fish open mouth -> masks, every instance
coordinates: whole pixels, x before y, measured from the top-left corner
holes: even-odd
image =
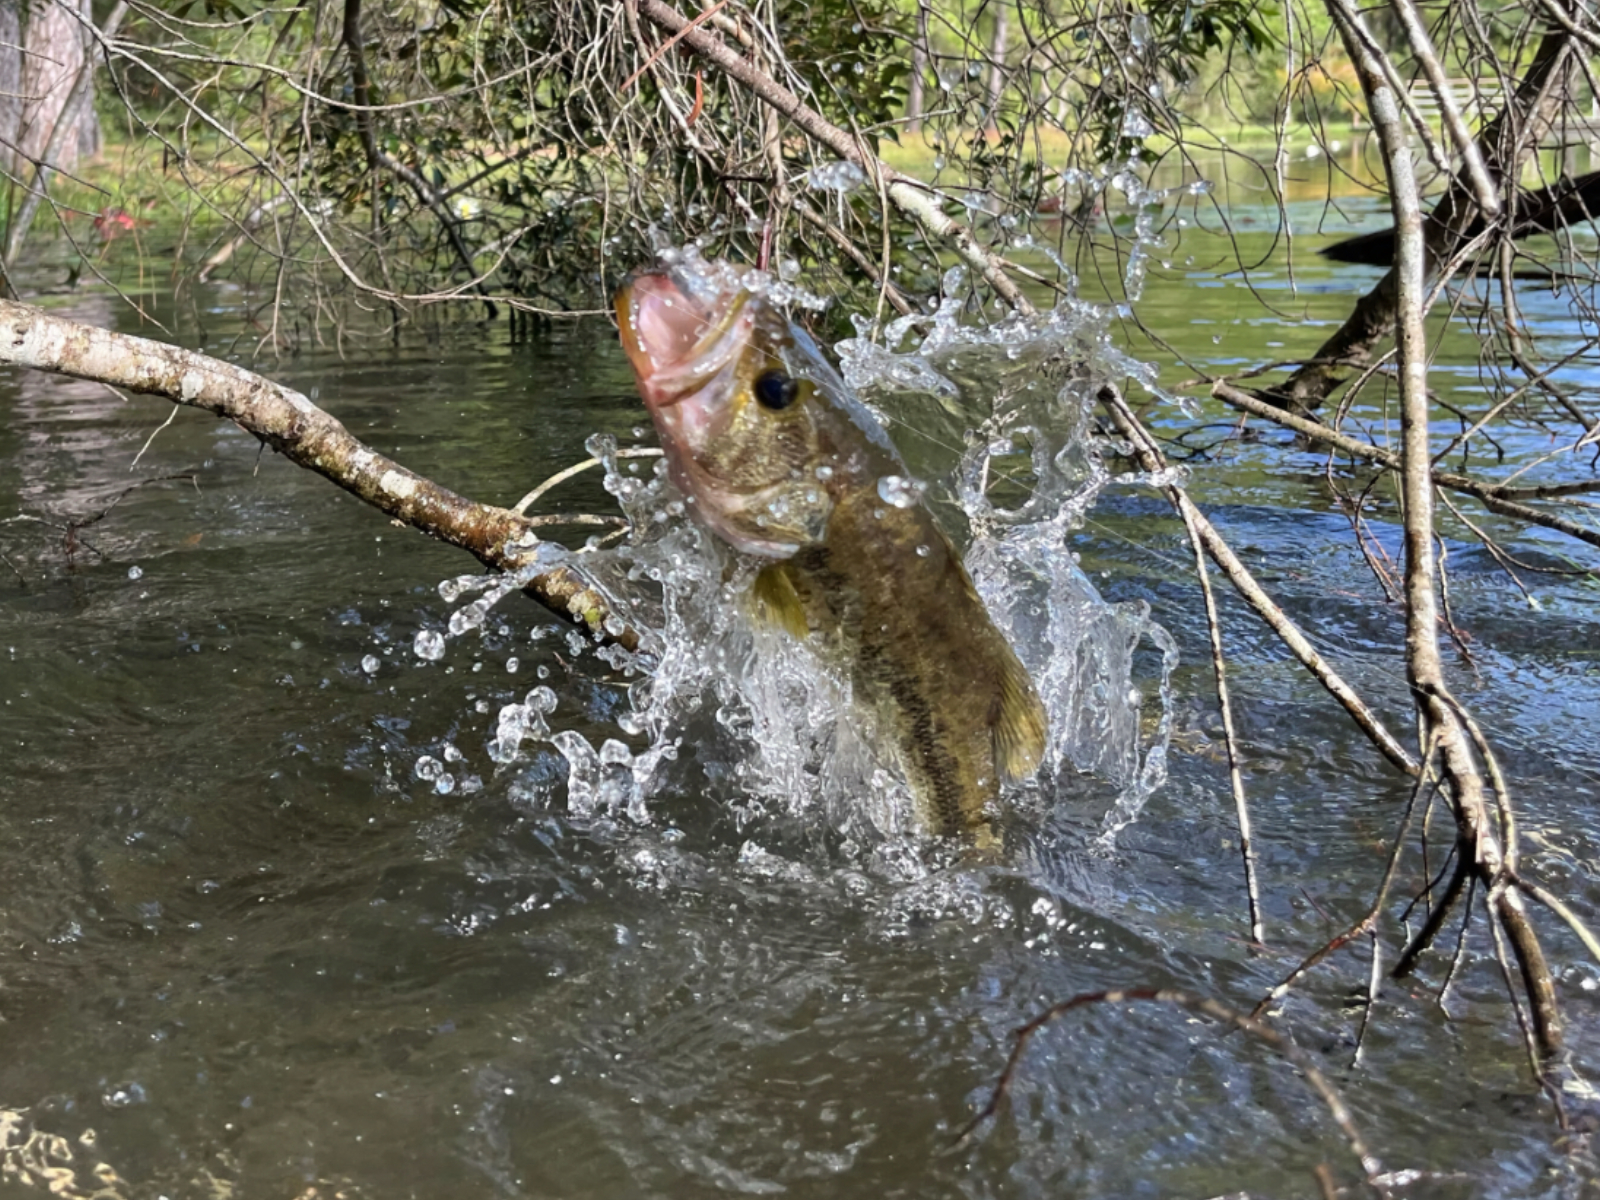
[[[623,346],[644,388],[647,401],[658,406],[673,405],[705,385],[726,364],[744,340],[735,335],[751,294],[742,289],[722,305],[713,306],[692,295],[665,273],[640,274],[620,291],[615,304]]]

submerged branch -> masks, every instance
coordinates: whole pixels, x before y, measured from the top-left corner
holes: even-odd
[[[534,524],[510,510],[477,503],[411,471],[360,442],[338,420],[303,395],[242,368],[191,351],[62,319],[27,305],[0,300],[0,362],[92,380],[212,412],[231,421],[296,464],[316,472],[382,512],[437,539],[465,549],[494,570],[514,570],[528,563]],[[560,616],[602,635],[610,610],[606,602],[578,573],[563,565],[535,577],[525,590]],[[613,639],[630,649],[638,648],[638,631],[627,629]]]
[[[1358,1162],[1369,1185],[1374,1184],[1382,1167],[1367,1147],[1346,1104],[1330,1080],[1320,1071],[1313,1059],[1286,1035],[1265,1023],[1211,999],[1174,989],[1120,989],[1080,994],[1050,1006],[1015,1032],[1015,1044],[986,1104],[957,1135],[957,1144],[964,1143],[981,1124],[995,1115],[1008,1092],[1022,1056],[1034,1034],[1048,1024],[1074,1010],[1094,1004],[1118,1004],[1147,1002],[1171,1004],[1256,1037],[1284,1055],[1300,1072],[1322,1100]]]

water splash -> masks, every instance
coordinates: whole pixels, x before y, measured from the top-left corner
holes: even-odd
[[[752,621],[747,597],[758,562],[734,555],[691,518],[692,502],[674,490],[662,461],[646,472],[618,455],[615,438],[598,434],[587,443],[631,529],[625,544],[575,555],[585,576],[642,639],[636,653],[569,633],[570,645],[632,675],[626,711],[605,731],[561,716],[557,692],[542,686],[500,709],[488,752],[500,772],[518,772],[545,747],[565,760],[567,811],[578,821],[673,829],[682,819],[683,748],[693,746],[693,801],[732,815],[747,869],[765,868],[788,840],[825,841],[850,867],[891,885],[946,879],[955,844],[932,845],[918,830],[912,797],[871,714],[853,706],[848,672],[809,647]],[[1102,385],[1131,376],[1155,388],[1153,371],[1116,348],[1108,331],[1116,312],[1069,296],[1049,312],[978,325],[963,322],[964,275],[952,269],[931,314],[892,321],[878,342],[860,336],[837,346],[846,380],[894,433],[932,445],[907,471],[878,481],[885,504],[932,503],[959,512],[972,535],[965,559],[976,586],[1033,676],[1050,713],[1050,740],[1039,776],[1006,795],[1007,807],[1039,819],[1084,793],[1080,778],[1091,773],[1117,792],[1109,811],[1100,805],[1101,844],[1107,847],[1164,779],[1174,645],[1142,604],[1108,604],[1076,564],[1068,539],[1109,481],[1089,415]],[[468,575],[441,585],[441,596],[460,604],[448,622],[452,639],[481,629],[493,604],[520,582]],[[728,271],[776,299],[806,303],[813,299],[787,281],[701,257],[693,247],[668,253],[676,270],[722,279]],[[983,909],[984,904],[930,881],[928,894],[896,892],[900,916]],[[1148,642],[1160,657],[1154,733],[1143,733],[1146,699],[1135,685],[1135,653]],[[1139,193],[1126,181],[1114,184],[1149,209],[1165,195]],[[1147,221],[1134,234],[1153,238]]]
[[[1078,566],[1069,540],[1110,479],[1089,419],[1101,386],[1130,376],[1156,390],[1152,369],[1127,357],[1110,339],[1113,311],[1069,296],[1051,311],[978,327],[959,323],[962,272],[955,267],[945,277],[942,299],[921,341],[905,351],[896,348],[917,325],[910,319],[891,323],[880,346],[860,337],[837,346],[848,382],[866,400],[908,430],[927,423],[918,416],[935,396],[975,422],[949,484],[974,534],[965,562],[981,596],[1028,668],[1050,714],[1051,739],[1040,775],[1027,788],[1037,800],[1071,792],[1075,773],[1092,773],[1117,788],[1118,798],[1103,820],[1102,844],[1137,817],[1147,797],[1164,782],[1171,715],[1170,680],[1177,663],[1176,645],[1142,604],[1108,604]],[[1161,658],[1156,698],[1160,715],[1149,738],[1142,737],[1143,694],[1134,686],[1136,650],[1147,638]],[[1134,181],[1118,181],[1143,214],[1134,237],[1150,238],[1150,217],[1168,193],[1140,193]]]

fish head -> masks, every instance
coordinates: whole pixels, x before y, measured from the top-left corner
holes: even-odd
[[[685,272],[668,269],[637,275],[616,297],[616,311],[623,344],[663,446],[672,479],[714,531],[742,552],[782,559],[823,538],[834,501],[831,464],[839,457],[835,400],[844,386],[814,343],[764,293],[753,276],[722,264],[699,264],[704,270]]]

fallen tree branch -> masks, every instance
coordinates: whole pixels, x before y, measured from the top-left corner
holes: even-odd
[[[0,300],[0,362],[97,381],[133,392],[159,396],[227,418],[298,465],[313,470],[384,513],[435,538],[469,551],[489,568],[511,571],[530,562],[534,523],[509,510],[476,503],[413,472],[358,441],[338,420],[301,394],[237,366],[165,344],[65,320],[28,305]],[[606,600],[572,569],[562,565],[533,578],[526,590],[555,613],[634,650],[638,647],[639,633],[631,628],[613,636],[604,629],[611,612]]]
[[[1206,563],[1205,546],[1196,523],[1186,509],[1180,508],[1195,558],[1195,566],[1203,597],[1213,665],[1213,671],[1229,766],[1230,789],[1234,803],[1246,890],[1251,941],[1258,945],[1265,944],[1265,933],[1256,868],[1256,859],[1249,808],[1243,782],[1240,752],[1228,686],[1220,619]]]
[[[1546,498],[1600,492],[1600,480],[1532,487],[1503,488],[1451,472],[1433,469],[1430,473],[1433,484],[1476,497],[1493,512],[1561,532],[1600,549],[1600,532],[1518,502],[1524,498]],[[1319,422],[1279,408],[1220,380],[1212,386],[1211,395],[1232,407],[1258,416],[1351,455],[1399,471],[1402,466],[1402,456],[1388,449],[1340,433]]]
[[[1518,178],[1523,163],[1544,138],[1560,106],[1561,84],[1573,59],[1574,35],[1558,28],[1543,37],[1522,80],[1499,114],[1480,132],[1478,143],[1488,180],[1501,186]],[[1352,367],[1358,369],[1370,362],[1376,347],[1394,331],[1399,305],[1397,268],[1392,267],[1378,283],[1358,300],[1348,319],[1315,352],[1310,363],[1264,394],[1299,414],[1313,412],[1339,387]],[[1427,264],[1453,274],[1452,258],[1463,244],[1472,240],[1472,230],[1485,228],[1473,185],[1458,175],[1430,214],[1423,229]],[[1351,34],[1358,49],[1365,50],[1360,34]],[[1382,80],[1383,68],[1376,60],[1372,65]],[[1393,101],[1394,95],[1384,78],[1384,91]]]
[[[1428,356],[1423,319],[1427,287],[1427,245],[1411,150],[1395,99],[1351,0],[1328,0],[1328,7],[1360,79],[1382,152],[1396,231],[1395,312],[1402,450],[1399,468],[1404,509],[1406,632],[1407,672],[1426,737],[1438,740],[1440,761],[1457,821],[1460,850],[1484,883],[1492,914],[1504,928],[1515,953],[1531,1009],[1532,1033],[1541,1055],[1554,1056],[1562,1046],[1562,1026],[1550,970],[1519,893],[1503,884],[1515,864],[1515,848],[1506,848],[1490,814],[1485,785],[1456,704],[1447,691],[1438,643],[1438,608],[1433,564],[1434,496],[1427,382]]]
[[[1238,592],[1274,631],[1292,653],[1348,712],[1365,734],[1392,764],[1408,775],[1418,774],[1418,764],[1357,694],[1313,647],[1307,637],[1268,595],[1182,488],[1170,483],[1164,489],[1171,504],[1196,532],[1208,555],[1225,574]],[[1105,387],[1098,396],[1121,436],[1131,444],[1135,457],[1145,471],[1158,475],[1169,467],[1154,440],[1114,388]]]

